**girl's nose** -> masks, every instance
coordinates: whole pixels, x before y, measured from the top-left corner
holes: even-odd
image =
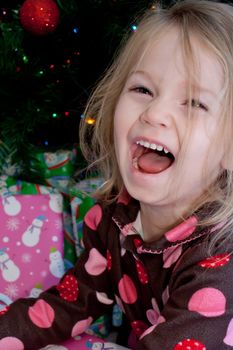
[[[151,102],[145,109],[140,116],[141,123],[145,123],[149,124],[154,127],[160,126],[169,128],[170,127],[173,120],[174,110],[175,109],[174,104],[170,103],[172,102],[167,100],[157,98],[157,99]]]

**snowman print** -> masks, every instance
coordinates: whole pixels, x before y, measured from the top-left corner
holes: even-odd
[[[21,210],[21,204],[7,189],[2,195],[2,199],[3,209],[6,214],[10,216],[14,216],[18,215]]]
[[[88,342],[86,342],[87,347],[92,350],[100,350],[107,349],[103,346],[106,345],[100,342],[91,343],[89,340]],[[109,348],[112,349],[114,348]]]
[[[108,342],[104,343],[100,342],[96,342],[92,343],[91,341],[87,341],[86,344],[87,348],[91,349],[92,350],[126,350],[127,348],[120,346],[120,345]]]
[[[55,248],[51,248],[49,256],[50,262],[49,269],[52,275],[58,278],[61,278],[64,274],[65,270],[64,269],[64,262],[61,253]]]
[[[19,278],[20,274],[20,270],[16,264],[11,260],[9,256],[6,252],[5,249],[0,249],[0,270],[2,274],[3,279],[8,282],[13,282],[17,280]]]
[[[10,305],[12,302],[12,300],[6,295],[2,293],[0,293],[0,312],[5,309],[5,307]]]
[[[40,237],[43,225],[46,218],[44,215],[40,215],[33,219],[32,223],[26,230],[23,234],[22,237],[22,241],[26,247],[33,247],[37,245],[39,243],[40,239]]]
[[[34,298],[38,298],[41,293],[43,292],[43,290],[40,284],[37,284],[36,286],[32,288],[28,297]]]
[[[61,195],[57,194],[50,194],[50,197],[49,206],[52,211],[59,214],[62,213],[63,209],[63,200]]]

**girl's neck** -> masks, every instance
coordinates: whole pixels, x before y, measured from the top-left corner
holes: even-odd
[[[141,203],[140,205],[141,209],[141,221],[144,241],[149,242],[157,240],[162,237],[165,233],[183,221],[182,216],[175,213],[174,208],[170,210],[159,207],[153,207],[145,205]]]

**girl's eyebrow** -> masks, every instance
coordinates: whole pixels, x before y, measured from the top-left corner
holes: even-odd
[[[212,96],[212,97],[217,98],[217,93],[216,93],[212,90],[208,88],[200,86],[201,85],[195,84],[191,84],[191,88],[195,89],[193,90],[195,91],[204,92],[202,93],[207,93]],[[188,86],[188,83],[187,82],[183,82],[183,83],[185,87],[187,83]]]
[[[200,92],[207,93],[212,96],[212,97],[217,98],[217,93],[216,93],[210,89],[205,87],[200,86],[197,84],[191,84],[191,87],[195,90]],[[151,76],[150,75],[147,71],[141,70],[138,70],[130,72],[129,77],[129,78],[134,75],[142,75],[151,80]],[[188,86],[188,82],[186,81],[182,81],[181,84],[183,87]]]
[[[129,80],[132,76],[136,75],[143,76],[144,76],[144,77],[152,82],[153,82],[153,80],[150,73],[146,71],[142,70],[133,70],[135,71],[131,71],[128,77]]]
[[[137,74],[146,76],[146,77],[151,79],[150,74],[148,72],[141,70],[138,70],[130,72],[129,77],[131,77],[133,75],[137,75]]]
[[[148,75],[149,77],[149,73],[148,73],[145,71],[140,69],[138,70],[132,70],[132,72],[130,72],[130,75],[137,74]]]

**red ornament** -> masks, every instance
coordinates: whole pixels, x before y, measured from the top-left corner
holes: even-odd
[[[26,0],[23,4],[20,9],[19,16],[21,23],[24,29],[34,34],[39,36],[49,34],[55,30],[59,22],[60,15],[58,5],[52,0]]]

